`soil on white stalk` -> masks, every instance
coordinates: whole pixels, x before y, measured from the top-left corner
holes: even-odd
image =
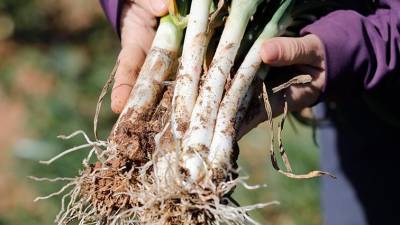
[[[115,157],[103,164],[98,162],[86,169],[82,177],[87,177],[82,184],[82,196],[86,198],[90,198],[91,202],[101,216],[106,216],[115,211],[124,208],[131,208],[137,206],[138,202],[137,199],[132,199],[129,195],[117,193],[127,193],[130,188],[136,188],[139,181],[137,177],[139,173],[139,168],[146,164],[151,158],[152,154],[155,150],[155,145],[154,136],[161,131],[168,115],[168,111],[172,96],[172,88],[169,87],[164,93],[163,97],[158,106],[154,109],[137,116],[138,120],[132,122],[131,118],[133,114],[138,113],[133,110],[129,110],[121,119],[117,129],[110,137],[110,141],[116,144],[117,148]],[[151,168],[149,168],[147,173],[151,173]]]

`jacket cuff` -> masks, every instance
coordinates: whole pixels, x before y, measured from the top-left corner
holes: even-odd
[[[108,20],[111,24],[114,29],[114,30],[118,35],[120,38],[120,17],[122,9],[123,1],[124,0],[100,0],[101,5],[105,13]]]
[[[339,93],[338,89],[339,85],[337,84],[344,82],[354,82],[354,78],[352,73],[355,69],[354,61],[358,53],[359,39],[357,37],[359,28],[360,30],[363,25],[358,23],[359,17],[356,12],[340,10],[327,15],[314,23],[307,26],[301,30],[300,34],[303,36],[309,34],[314,34],[319,37],[322,42],[324,47],[325,61],[326,80],[320,100],[322,100],[335,95]],[[343,25],[348,24],[348,27]]]

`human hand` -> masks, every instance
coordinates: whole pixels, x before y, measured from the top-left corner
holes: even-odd
[[[155,29],[157,25],[157,17],[165,15],[168,10],[167,0],[136,0],[134,1],[125,1],[124,4],[121,15],[121,44],[122,48],[118,57],[119,64],[116,72],[114,84],[111,95],[111,108],[116,113],[120,113],[125,105],[128,99],[141,67],[150,48],[155,34]]]
[[[296,74],[306,74],[312,76],[312,81],[308,83],[304,84],[293,85],[282,91],[272,95],[269,99],[272,107],[273,116],[277,116],[283,112],[284,100],[283,95],[287,103],[288,111],[299,111],[315,103],[321,95],[326,81],[325,60],[323,45],[319,38],[315,34],[310,34],[303,37],[296,38],[280,37],[270,39],[264,42],[260,54],[263,62],[273,67],[284,67],[289,69]],[[262,104],[257,108],[250,108],[247,114],[252,116],[244,118],[237,137],[241,137],[259,124],[267,119],[267,115]],[[277,72],[267,76],[279,81],[283,84],[282,79],[278,79],[284,75]],[[281,73],[283,68],[280,68]]]

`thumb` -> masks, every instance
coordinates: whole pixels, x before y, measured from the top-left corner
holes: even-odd
[[[260,52],[261,57],[263,61],[267,64],[274,66],[284,66],[300,64],[311,65],[319,66],[323,59],[323,46],[321,40],[315,35],[311,34],[306,36],[297,38],[285,37],[278,37],[269,39],[264,42]]]

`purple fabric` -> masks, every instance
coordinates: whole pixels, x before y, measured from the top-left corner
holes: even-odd
[[[399,118],[400,112],[392,103],[398,101],[400,81],[400,0],[395,0],[377,1],[378,8],[373,14],[365,16],[350,10],[340,10],[331,13],[303,29],[302,34],[312,33],[318,36],[322,41],[325,49],[327,76],[328,80],[325,86],[324,97],[326,101],[327,115],[331,122],[328,128],[321,128],[320,132],[321,136],[320,143],[323,159],[321,163],[324,168],[335,165],[336,170],[330,171],[344,176],[350,183],[346,184],[343,179],[334,186],[323,186],[322,195],[325,224],[352,224],[371,225],[392,224],[397,222],[400,216],[394,209],[397,205],[397,201],[392,198],[400,187],[398,182],[392,180],[399,168],[397,161],[398,157],[398,140]],[[347,196],[340,202],[338,193],[347,193],[350,189],[356,195],[351,198]],[[334,137],[325,134],[328,129],[335,133]],[[337,165],[332,162],[333,156],[338,159]],[[328,184],[324,179],[323,184]],[[385,173],[381,172],[384,167]]]
[[[325,86],[324,95],[328,96],[337,94],[345,86],[349,84],[359,84],[363,90],[370,90],[377,86],[386,77],[390,77],[399,80],[400,74],[400,4],[400,0],[385,0],[383,1],[378,1],[378,8],[373,15],[364,16],[354,11],[348,10],[339,10],[331,13],[303,29],[302,34],[312,33],[318,36],[323,42],[325,49],[326,63],[328,80]]]
[[[120,20],[119,19],[122,7],[121,7],[123,0],[100,0],[101,5],[106,15],[109,22],[110,22],[114,29],[118,34],[119,36],[120,32],[120,28],[119,24]]]

